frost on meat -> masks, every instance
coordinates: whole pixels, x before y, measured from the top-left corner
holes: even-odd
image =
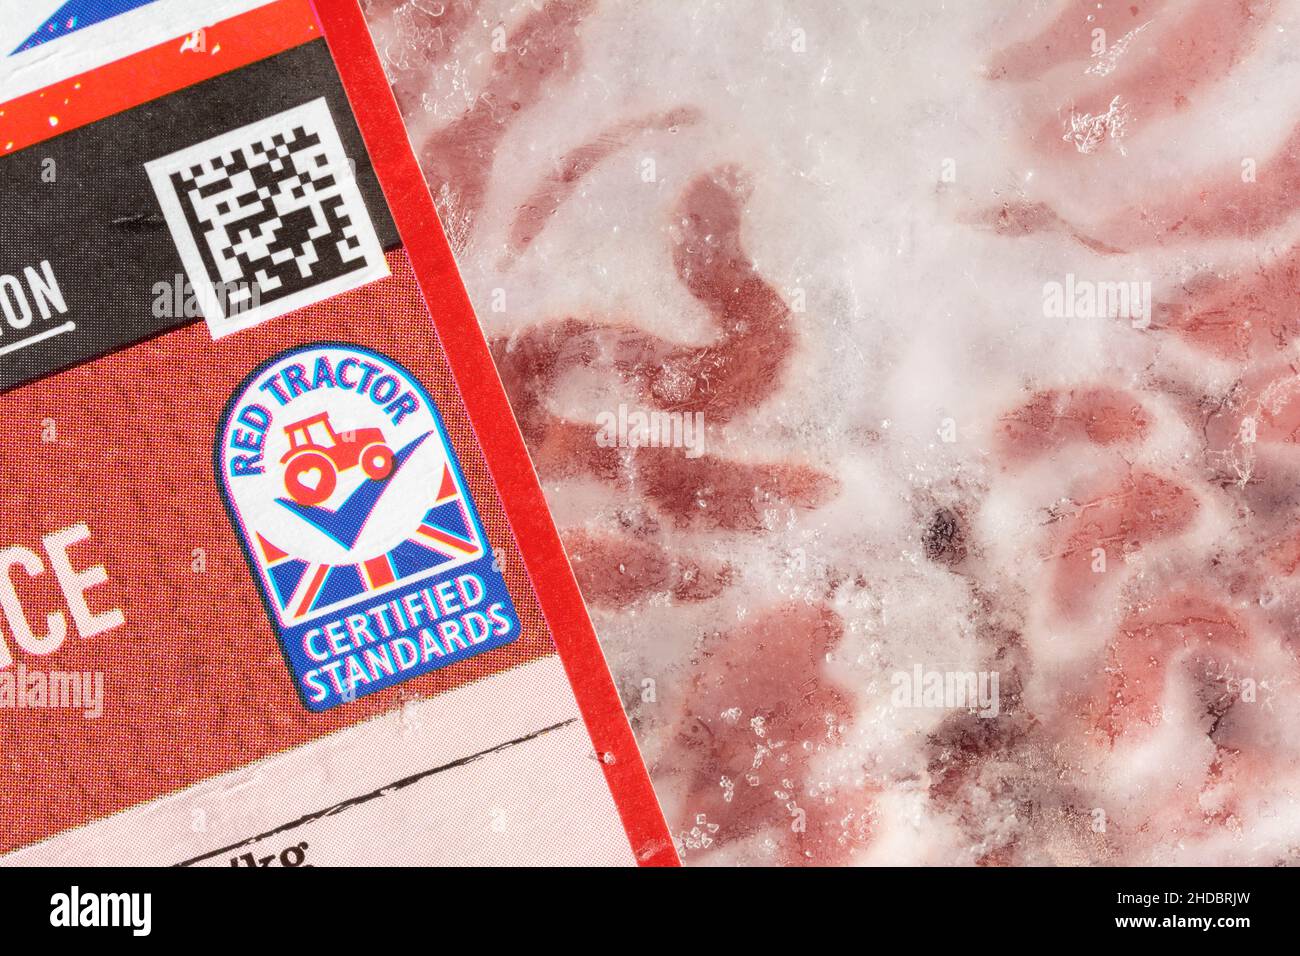
[[[1300,416],[1295,409],[1300,97],[1289,39],[1300,27],[1300,0],[895,4],[856,16],[775,0],[705,7],[684,18],[670,5],[372,0],[370,18],[428,178],[687,863],[1274,863],[1295,860],[1300,753],[1291,741],[1300,596]],[[704,415],[705,451],[597,444],[595,420],[620,408]],[[1044,314],[1043,287],[1069,280],[1151,283],[1150,323],[1079,312]],[[891,702],[891,679],[916,670],[940,687],[996,671],[1002,700],[993,719],[961,706],[900,707]]]

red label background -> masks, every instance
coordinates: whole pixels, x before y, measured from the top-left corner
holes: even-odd
[[[49,656],[28,655],[4,632],[14,658],[32,669],[105,672],[103,715],[89,720],[80,710],[0,709],[0,852],[10,850],[306,742],[391,709],[405,699],[426,697],[555,652],[491,480],[405,255],[400,249],[388,254],[392,277],[215,343],[201,322],[0,396],[0,466],[5,480],[2,548],[17,543],[40,554],[48,570],[30,580],[19,568],[11,575],[35,631],[43,634],[46,612],[67,609],[41,548],[40,536],[84,521],[94,537],[70,550],[74,568],[103,564],[110,581],[86,592],[92,612],[121,607],[127,624],[87,640],[78,637],[69,616],[69,638]],[[231,393],[259,362],[289,347],[321,340],[352,341],[376,349],[405,366],[426,385],[439,408],[524,627],[520,640],[320,715],[303,708],[212,474],[214,428]],[[58,443],[42,442],[45,420],[54,419]],[[204,548],[206,571],[192,570],[194,548]]]

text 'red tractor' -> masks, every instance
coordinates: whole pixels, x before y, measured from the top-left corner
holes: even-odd
[[[379,428],[364,428],[338,433],[333,428],[327,411],[285,426],[284,430],[291,446],[280,460],[285,466],[284,483],[286,491],[293,500],[304,506],[314,506],[326,501],[335,490],[339,473],[360,465],[367,479],[384,480],[393,472],[394,456]]]

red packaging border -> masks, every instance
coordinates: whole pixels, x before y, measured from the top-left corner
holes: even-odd
[[[639,865],[679,866],[672,840],[540,485],[443,230],[367,26],[356,0],[311,0],[320,23],[451,370],[466,399],[467,410],[572,688]]]

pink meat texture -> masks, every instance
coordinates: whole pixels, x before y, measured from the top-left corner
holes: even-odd
[[[1275,864],[1300,860],[1300,322],[1300,0],[1077,0],[865,3],[369,0],[368,19],[686,864]]]

